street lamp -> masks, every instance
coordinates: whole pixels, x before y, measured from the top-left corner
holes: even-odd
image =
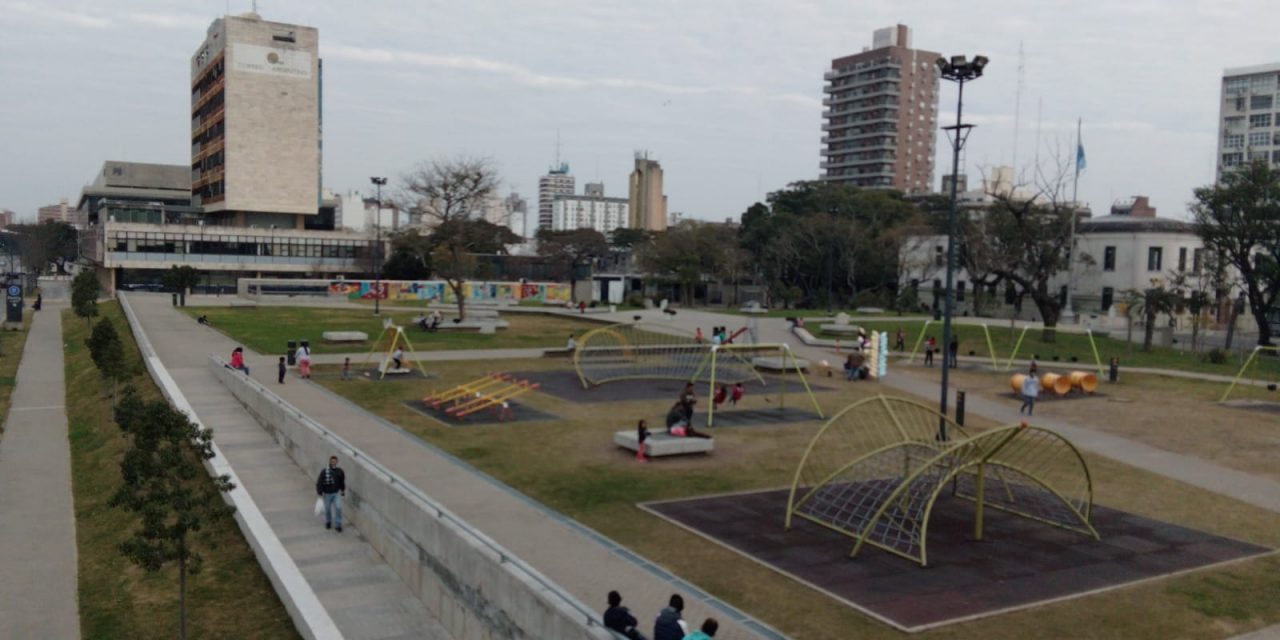
[[[376,189],[375,232],[375,243],[373,255],[375,263],[375,288],[374,292],[375,306],[374,316],[380,315],[380,284],[382,260],[381,255],[380,221],[382,208],[381,189],[387,182],[387,177],[371,177],[371,182],[375,185]]]
[[[952,321],[954,309],[954,273],[956,265],[955,246],[955,237],[957,233],[958,203],[958,177],[960,154],[970,132],[974,125],[962,124],[963,92],[965,83],[981,77],[984,69],[989,61],[987,57],[979,55],[969,62],[964,55],[955,55],[948,59],[939,57],[936,62],[943,79],[956,82],[958,86],[956,125],[942,128],[949,133],[948,137],[953,149],[953,171],[951,175],[951,204],[948,221],[943,339],[943,362],[940,398],[940,406],[939,441],[948,441],[946,422],[949,388],[949,368],[953,363],[949,361],[959,355],[951,355]]]

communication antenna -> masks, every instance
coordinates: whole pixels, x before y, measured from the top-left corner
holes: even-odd
[[[1024,88],[1025,60],[1023,44],[1020,40],[1019,47],[1019,60],[1017,70],[1017,81],[1015,99],[1015,116],[1012,157],[1012,167],[1015,173],[1019,170],[1017,162],[1020,125],[1020,109],[1022,96]]]
[[[1034,171],[1039,171],[1039,157],[1041,142],[1041,130],[1042,118],[1043,98],[1042,96],[1038,98],[1037,116],[1036,139],[1036,144],[1034,156]]]

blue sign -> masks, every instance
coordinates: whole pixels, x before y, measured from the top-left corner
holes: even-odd
[[[13,297],[21,297],[22,293],[22,288],[18,285],[10,285],[8,288],[8,296]]]

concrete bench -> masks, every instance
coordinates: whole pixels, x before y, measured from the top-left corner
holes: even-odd
[[[808,360],[800,358],[776,356],[761,356],[752,359],[752,364],[754,368],[770,371],[777,371],[808,370],[810,364]]]
[[[767,314],[768,310],[756,301],[752,301],[741,307],[739,311],[746,314]]]
[[[360,342],[367,341],[368,337],[367,333],[359,331],[327,331],[322,333],[322,339],[326,342]]]
[[[691,437],[677,437],[661,432],[651,432],[646,440],[646,457],[658,457],[712,452],[714,445],[714,439]],[[637,430],[633,428],[615,432],[614,441],[617,446],[634,452],[639,450]]]

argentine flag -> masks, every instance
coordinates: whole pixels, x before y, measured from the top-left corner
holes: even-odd
[[[1087,165],[1085,153],[1082,144],[1078,142],[1076,162],[1076,171],[1078,172],[1086,169]]]

